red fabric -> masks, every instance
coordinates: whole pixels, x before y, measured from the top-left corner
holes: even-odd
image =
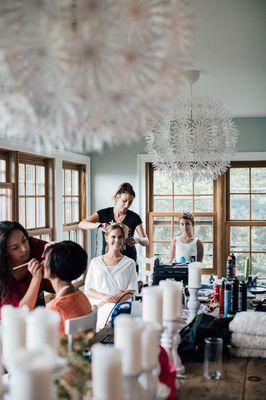
[[[170,361],[168,355],[166,351],[163,347],[160,346],[159,362],[160,364],[161,370],[159,376],[159,380],[170,388],[171,392],[167,398],[167,400],[172,400],[177,398],[176,379],[176,371],[175,367]]]
[[[11,273],[7,279],[7,284],[9,293],[7,297],[4,301],[0,298],[0,307],[6,304],[14,305],[14,307],[18,307],[21,300],[25,295],[31,282],[32,276],[28,270],[23,280],[17,280]],[[35,258],[40,262],[42,261],[42,257],[43,252],[46,242],[42,240],[31,237],[29,237],[29,241],[31,252],[31,258]],[[48,279],[42,279],[39,291],[39,294],[45,290],[45,291],[49,292],[54,293],[53,287]],[[35,306],[42,304],[38,298]]]

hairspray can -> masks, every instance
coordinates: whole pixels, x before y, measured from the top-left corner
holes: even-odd
[[[241,287],[241,311],[246,311],[247,309],[247,286],[245,282],[246,281],[242,281],[240,285]]]
[[[233,277],[233,261],[231,256],[228,256],[226,264],[226,279],[232,279]]]
[[[234,276],[232,283],[232,312],[235,313],[238,311],[239,292],[239,282],[237,278],[235,277]]]
[[[225,285],[225,281],[223,278],[221,286],[219,289],[219,314],[222,315],[224,314],[224,297]]]
[[[236,257],[232,251],[231,255],[233,267],[233,276],[236,276]]]
[[[227,283],[225,284],[224,301],[224,315],[227,316],[231,311],[231,283]]]

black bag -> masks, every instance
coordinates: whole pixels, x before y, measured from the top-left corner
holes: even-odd
[[[229,324],[233,318],[221,318],[219,319],[209,315],[205,314],[200,314],[193,319],[190,324],[189,324],[180,331],[181,341],[178,350],[179,355],[183,362],[198,362],[203,361],[204,355],[204,339],[208,337],[218,337],[223,339],[223,348],[225,352],[227,349],[226,345],[229,344],[230,336],[229,328]]]

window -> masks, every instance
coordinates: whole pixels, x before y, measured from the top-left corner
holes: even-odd
[[[14,185],[10,182],[8,182],[7,166],[7,162],[8,158],[6,154],[0,152],[0,219],[1,221],[5,220],[9,220],[12,219],[13,211],[13,205],[12,201],[13,195],[13,191]]]
[[[233,251],[237,258],[238,272],[242,274],[243,270],[244,259],[249,258],[251,262],[252,274],[255,275],[266,276],[265,269],[266,271],[266,162],[240,162],[236,163],[232,163],[232,166],[227,174],[227,200],[226,233],[226,248],[228,253]]]
[[[72,240],[84,246],[85,232],[78,228],[79,221],[86,217],[86,169],[84,165],[63,162],[63,180],[62,184],[63,192],[63,221],[64,239],[68,240]]]
[[[159,256],[162,262],[166,263],[169,255],[170,245],[172,239],[180,234],[178,218],[180,214],[185,211],[192,212],[195,218],[195,236],[200,238],[204,244],[204,266],[207,271],[212,271],[216,268],[215,257],[215,249],[214,245],[215,237],[216,215],[216,205],[215,188],[216,184],[211,181],[179,185],[158,174],[149,163],[148,170],[149,189],[147,190],[148,196],[148,229],[150,241],[149,256]]]
[[[52,210],[49,206],[49,197],[52,198],[52,184],[51,180],[52,176],[50,172],[52,160],[30,156],[20,155],[19,159],[18,182],[19,222],[28,230],[31,235],[47,241],[52,240]]]

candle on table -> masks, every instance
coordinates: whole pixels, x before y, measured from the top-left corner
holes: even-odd
[[[162,326],[162,296],[163,292],[161,288],[159,287],[147,287],[149,288],[144,288],[142,291],[143,299],[142,304],[143,302],[142,309],[142,319],[145,321],[150,322],[154,322],[158,323]]]
[[[114,342],[115,348],[121,350],[122,366],[122,371],[124,376],[135,376],[141,373],[142,368],[141,363],[141,340],[142,324],[139,322],[126,315],[120,315],[115,318],[114,325],[115,326],[114,333]]]
[[[27,320],[27,348],[30,350],[42,350],[43,346],[48,344],[54,351],[56,355],[58,353],[59,341],[59,331],[60,315],[56,311],[50,310],[44,307],[38,307],[29,314]]]
[[[108,347],[102,344],[98,343],[92,346],[92,368],[93,390],[93,399],[98,400],[123,400],[123,384],[122,375],[121,356],[120,351],[112,347]]]
[[[26,343],[26,317],[28,314],[28,307],[16,308],[10,305],[3,306],[1,311],[2,317],[2,356],[3,362],[5,366],[9,371],[12,366],[14,357],[20,349],[25,347]]]
[[[202,267],[202,263],[198,262],[194,262],[189,264],[188,273],[188,287],[191,288],[197,288],[201,287],[201,281]]]
[[[53,385],[53,372],[56,365],[56,360],[51,350],[46,348],[41,353],[36,351],[20,350],[15,358],[10,383],[10,399],[15,400],[43,400],[52,399],[54,394]]]
[[[143,328],[141,336],[141,344],[142,362],[142,366],[143,370],[150,370],[154,368],[158,365],[159,359],[160,340],[161,328],[159,324],[155,323],[147,322],[143,322]]]
[[[183,286],[181,282],[177,282],[172,280],[163,280],[165,281],[160,281],[159,285],[163,291],[163,320],[173,321],[177,319],[177,317],[181,317],[182,313],[182,294]]]

